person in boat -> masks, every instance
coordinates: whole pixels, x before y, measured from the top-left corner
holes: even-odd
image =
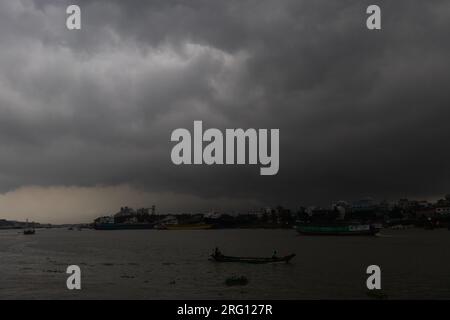
[[[219,257],[224,255],[220,252],[220,251],[218,247],[216,245],[214,252],[213,256],[214,255],[215,257]]]
[[[272,259],[276,259],[277,257],[277,252],[275,249],[273,252]]]

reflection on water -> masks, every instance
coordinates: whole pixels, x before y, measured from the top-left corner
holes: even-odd
[[[450,232],[446,230],[389,230],[376,237],[315,237],[297,235],[294,230],[229,230],[173,231],[142,230],[138,231],[102,231],[86,230],[80,231],[56,230],[38,230],[36,236],[26,236],[14,230],[0,231],[0,298],[89,299],[111,298],[158,299],[283,299],[368,298],[365,286],[367,265],[378,264],[382,271],[382,286],[389,298],[437,298],[450,299]],[[254,265],[226,263],[221,264],[208,261],[208,256],[216,245],[224,254],[244,256],[271,256],[275,249],[279,255],[294,253],[298,254],[290,264],[270,264]],[[66,267],[72,264],[80,265],[82,272],[82,291],[70,291],[66,289]],[[227,286],[224,281],[233,276],[244,276],[250,281],[244,286]]]

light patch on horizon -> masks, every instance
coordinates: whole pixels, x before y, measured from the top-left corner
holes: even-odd
[[[61,186],[45,187],[33,186],[23,187],[0,195],[0,219],[23,221],[27,220],[42,223],[64,224],[91,223],[96,217],[116,214],[123,205],[135,208],[156,206],[156,214],[173,214],[190,212],[201,213],[208,213],[214,211],[220,212],[233,210],[258,209],[263,205],[256,200],[248,199],[235,200],[237,199],[216,198],[206,199],[186,194],[148,192],[134,188],[128,185],[118,186],[73,187]],[[223,203],[221,207],[217,207],[217,203]],[[183,211],[179,211],[181,202]]]

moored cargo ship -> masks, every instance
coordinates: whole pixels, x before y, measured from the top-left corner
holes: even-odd
[[[206,223],[198,217],[187,219],[180,219],[175,216],[170,215],[158,221],[154,228],[160,230],[202,230],[211,229],[214,227],[212,224]]]
[[[94,229],[97,230],[137,230],[148,229],[152,229],[154,228],[154,224],[144,223],[132,223],[134,224],[126,223],[94,223]]]
[[[163,229],[170,230],[202,230],[211,229],[213,226],[209,224],[199,223],[194,223],[192,224],[173,224],[165,225],[164,224]]]
[[[379,232],[379,228],[372,224],[348,223],[301,223],[296,226],[297,231],[301,234],[308,235],[337,235],[360,236],[374,236]]]
[[[94,229],[99,230],[132,230],[153,229],[155,225],[157,218],[155,214],[155,205],[150,208],[143,208],[135,210],[131,208],[127,207],[122,207],[119,212],[112,216],[108,216],[100,217],[95,220],[93,225]]]

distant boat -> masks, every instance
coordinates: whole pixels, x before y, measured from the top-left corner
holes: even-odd
[[[27,218],[26,225],[26,226],[24,230],[23,229],[23,234],[26,235],[34,235],[35,233],[35,231],[34,226],[30,227],[28,221],[28,220]]]
[[[379,232],[379,228],[371,224],[348,223],[340,222],[338,223],[301,223],[296,226],[296,230],[301,234],[308,235],[338,235],[361,236],[374,236]]]
[[[213,261],[220,262],[233,262],[246,263],[257,264],[274,263],[283,262],[287,263],[296,256],[295,254],[291,254],[286,256],[280,257],[237,257],[213,254],[212,253],[211,257]]]

